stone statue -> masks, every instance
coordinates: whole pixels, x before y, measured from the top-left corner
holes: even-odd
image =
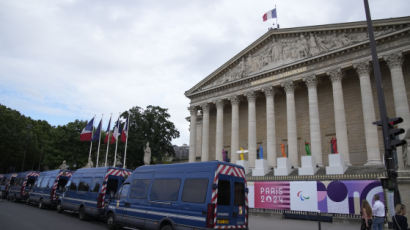
[[[64,170],[69,168],[68,167],[66,164],[66,160],[63,160],[63,163],[59,166],[59,170],[60,169]]]
[[[146,148],[144,150],[144,164],[146,165],[150,165],[151,159],[151,150],[149,146],[149,142],[146,143]]]
[[[87,168],[92,168],[93,166],[93,162],[89,156],[88,161],[88,162],[86,166],[84,167]]]

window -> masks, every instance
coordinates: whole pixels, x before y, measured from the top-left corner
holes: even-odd
[[[77,186],[78,180],[77,179],[73,179],[72,181],[71,179],[69,190],[72,191],[77,191]]]
[[[49,181],[50,177],[44,177],[42,181],[40,186],[41,188],[45,188],[47,186],[48,182],[48,179]]]
[[[93,180],[93,184],[92,188],[93,186],[92,192],[98,192],[100,188],[100,185],[102,180],[100,179],[95,179]]]
[[[52,188],[55,181],[55,178],[54,177],[50,177],[48,183],[47,188]]]
[[[131,184],[124,184],[122,187],[120,194],[120,199],[123,200],[121,199],[126,199],[129,191],[130,185]]]
[[[240,182],[235,182],[234,185],[234,192],[235,190],[234,197],[234,205],[237,206],[241,206],[245,205],[245,188],[244,183]]]
[[[89,190],[89,184],[85,181],[80,181],[79,185],[78,186],[78,191],[83,191],[88,192]]]
[[[151,180],[147,179],[136,179],[132,181],[130,197],[132,199],[142,199],[146,198],[147,193]]]
[[[186,202],[197,203],[203,203],[205,202],[208,185],[208,179],[186,179],[184,185],[182,195],[182,201]]]
[[[40,187],[41,182],[43,179],[43,177],[39,177],[37,181],[35,183],[35,187]]]
[[[175,201],[178,199],[178,195],[180,186],[180,179],[155,179],[153,183],[151,191],[150,198],[151,200],[162,201]]]
[[[224,180],[219,180],[218,185],[218,193],[217,204],[220,205],[230,205],[230,181]]]

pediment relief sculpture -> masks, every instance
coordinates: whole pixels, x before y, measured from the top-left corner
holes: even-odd
[[[329,31],[325,31],[318,33],[311,32],[309,33],[297,33],[285,35],[286,36],[274,34],[268,38],[264,45],[257,49],[252,50],[243,56],[233,65],[222,71],[207,83],[200,87],[199,91],[204,90],[230,82],[241,79],[253,74],[278,67],[287,64],[326,53],[367,40],[367,30],[356,30],[351,32]],[[390,28],[385,28],[375,32],[376,37],[393,32],[396,29]]]

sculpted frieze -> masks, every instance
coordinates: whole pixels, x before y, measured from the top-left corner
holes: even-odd
[[[264,45],[251,51],[243,56],[234,64],[210,81],[199,88],[199,91],[204,90],[227,83],[242,79],[252,74],[275,68],[287,64],[326,53],[367,40],[367,30],[359,30],[350,31],[331,31],[304,33],[297,33],[284,35],[273,34]],[[394,28],[384,28],[384,29],[375,31],[376,37],[393,32]]]

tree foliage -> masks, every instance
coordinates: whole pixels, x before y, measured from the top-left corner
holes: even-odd
[[[82,130],[88,122],[84,121],[76,120],[65,125],[55,127],[50,125],[47,121],[39,120],[34,120],[21,114],[17,111],[6,107],[0,104],[0,173],[31,170],[47,170],[56,168],[65,160],[72,169],[83,167],[87,163],[90,146],[90,142],[81,142],[79,137]],[[179,137],[179,132],[171,121],[167,109],[149,105],[145,110],[137,106],[121,114],[122,126],[126,118],[130,115],[130,120],[129,135],[127,143],[127,167],[132,169],[143,164],[144,149],[147,142],[149,142],[152,154],[152,163],[160,163],[166,155],[171,156],[175,154],[171,142],[175,138]],[[99,165],[104,165],[107,146],[103,141],[105,134],[103,131],[101,138]],[[112,166],[114,157],[115,144],[109,145],[108,164]],[[118,140],[117,152],[117,156],[123,159],[125,144]],[[96,159],[98,141],[93,143],[92,154],[92,159],[95,165]]]

